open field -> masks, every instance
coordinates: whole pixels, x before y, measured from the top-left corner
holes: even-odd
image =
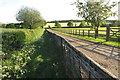
[[[49,26],[51,27],[55,27],[55,23],[48,23],[43,27],[45,28]],[[67,27],[67,23],[60,23],[61,25],[61,27]],[[80,24],[80,22],[74,22],[74,27],[76,23],[76,26],[79,26]]]
[[[55,27],[55,23],[48,23],[43,27],[46,28],[49,26],[51,27]],[[67,27],[67,22],[59,22],[61,25],[61,27]],[[76,23],[76,26],[79,26],[81,22],[74,22],[74,27]],[[88,26],[87,22],[86,21],[85,26]],[[105,23],[108,24],[112,24],[109,22]]]

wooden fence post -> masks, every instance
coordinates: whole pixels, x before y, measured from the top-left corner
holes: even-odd
[[[83,37],[84,35],[84,29],[83,31]]]
[[[109,41],[110,33],[110,27],[108,25],[106,28],[106,41]]]
[[[79,37],[80,35],[80,28],[79,30]]]
[[[95,29],[95,39],[98,38],[98,29]]]

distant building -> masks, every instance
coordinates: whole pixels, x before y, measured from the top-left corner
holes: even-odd
[[[118,3],[118,20],[120,20],[120,0]]]

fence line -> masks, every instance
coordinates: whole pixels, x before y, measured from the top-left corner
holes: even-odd
[[[68,41],[63,38],[53,33],[48,31],[48,32],[55,41],[56,45],[60,48],[63,53],[64,59],[64,63],[66,70],[67,75],[68,73],[69,78],[83,78],[90,79],[94,78],[96,80],[99,78],[105,78],[103,79],[107,78],[111,80],[116,80],[116,77],[110,73],[94,61],[90,58],[81,52],[79,51],[70,44],[69,43]]]
[[[99,36],[97,37],[101,36],[105,36],[104,40],[105,39],[107,41],[111,40],[109,39],[113,37],[114,37],[119,40],[120,38],[120,28],[115,28],[106,27],[106,30],[98,30],[98,34]],[[81,36],[79,35],[84,36],[92,37],[96,38],[97,36],[95,32],[95,30],[89,30],[79,29],[75,29],[69,30],[71,29],[66,30],[52,29],[55,30],[65,33],[70,34],[77,35]],[[100,34],[100,32],[105,32],[105,34]],[[117,31],[114,30],[116,29]]]

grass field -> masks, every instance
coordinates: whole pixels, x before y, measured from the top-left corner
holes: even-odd
[[[55,23],[48,23],[43,27],[46,28],[49,26],[52,27],[55,27]],[[59,22],[61,25],[61,27],[67,27],[67,22]],[[75,26],[76,23],[76,26],[79,26],[81,22],[75,22],[73,23],[74,25],[72,26]],[[89,26],[86,22],[85,25],[85,26]],[[109,22],[105,23],[108,24],[112,24]]]
[[[46,28],[49,26],[52,27],[55,27],[55,23],[48,23],[43,27]],[[61,27],[67,27],[67,23],[66,22],[64,23],[60,23],[61,25]],[[76,23],[76,26],[79,26],[80,24],[80,22],[74,22],[74,27]]]

